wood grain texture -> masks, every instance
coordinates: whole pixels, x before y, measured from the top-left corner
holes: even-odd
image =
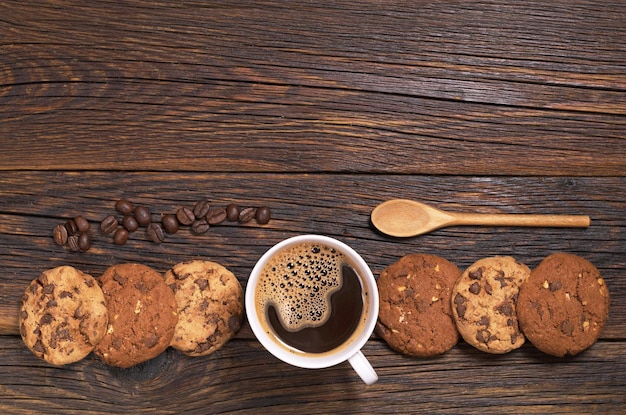
[[[402,413],[481,413],[485,414],[606,413],[616,414],[626,403],[623,391],[626,386],[626,358],[620,345],[602,341],[581,356],[565,360],[548,358],[527,346],[505,357],[488,355],[462,344],[440,357],[432,359],[407,358],[390,351],[382,341],[371,340],[363,350],[380,375],[379,383],[367,388],[355,381],[355,374],[346,362],[328,369],[310,370],[292,367],[272,357],[256,341],[235,339],[210,357],[188,358],[171,349],[159,358],[134,368],[123,370],[106,367],[93,354],[80,362],[61,369],[50,369],[27,352],[16,337],[2,342],[0,376],[4,379],[0,409],[4,413],[125,413],[184,414],[229,413],[257,414],[261,411],[278,414],[292,414],[294,410],[313,414],[346,413],[387,414]],[[608,364],[615,368],[613,373],[602,372]],[[6,376],[18,371],[21,375],[19,379]]]
[[[55,2],[28,5],[15,1],[1,4],[0,49],[3,59],[0,65],[0,132],[4,139],[2,169],[52,169],[242,171],[328,171],[456,174],[585,175],[622,175],[626,169],[625,121],[626,109],[626,19],[618,2],[527,2],[518,6],[494,2],[416,2],[391,5],[374,2],[290,3],[289,7],[274,2],[187,2],[179,6],[154,1],[81,3]],[[508,160],[522,156],[523,162],[511,164]]]
[[[82,2],[71,0],[34,2],[0,1],[0,394],[0,414],[106,414],[307,413],[622,414],[626,405],[626,102],[626,9],[617,1],[416,1],[410,2],[350,1],[198,1],[170,2],[150,0]],[[445,355],[431,359],[406,358],[394,352],[375,334],[363,349],[381,378],[377,384],[366,388],[347,363],[323,370],[305,370],[283,364],[263,349],[247,324],[219,353],[192,359],[170,349],[158,358],[127,371],[106,367],[93,355],[73,365],[55,368],[35,358],[18,337],[17,316],[22,291],[43,270],[67,263],[97,277],[112,263],[141,262],[162,272],[178,262],[200,257],[218,261],[233,271],[244,287],[255,261],[277,241],[302,233],[324,233],[352,245],[377,274],[406,253],[421,252],[443,256],[463,268],[488,255],[511,255],[533,268],[548,254],[562,250],[586,257],[598,267],[611,293],[610,317],[598,343],[576,358],[551,358],[528,344],[505,356],[486,355],[461,342]],[[96,230],[99,221],[112,212],[119,197],[151,207],[154,219],[205,198],[217,205],[270,206],[274,218],[266,226],[224,224],[198,237],[185,228],[156,246],[140,230],[124,246],[117,246]],[[450,226],[416,238],[392,239],[375,231],[369,222],[371,210],[382,201],[399,197],[423,201],[445,210],[462,212],[590,215],[592,225],[588,229]],[[92,224],[93,248],[76,254],[53,244],[52,227],[82,213]]]

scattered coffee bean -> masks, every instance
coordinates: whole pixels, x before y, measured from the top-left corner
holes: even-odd
[[[210,208],[210,206],[209,202],[205,200],[201,200],[196,203],[193,209],[194,216],[197,218],[201,218],[205,216],[208,212]]]
[[[74,235],[76,235],[80,232],[76,223],[73,219],[69,219],[71,220],[66,221],[65,226],[67,230],[69,236]]]
[[[89,234],[85,232],[78,235],[78,246],[81,251],[86,251],[90,249],[91,245],[91,239]]]
[[[193,233],[197,234],[201,234],[206,233],[209,229],[210,226],[206,220],[207,219],[196,219],[191,225],[191,229]]]
[[[206,217],[205,217],[210,226],[211,225],[216,225],[221,223],[226,220],[227,216],[227,211],[223,208],[212,208],[207,212]]]
[[[143,206],[139,206],[135,209],[134,214],[135,218],[139,224],[139,225],[143,226],[148,225],[150,222],[151,224],[152,216],[150,211],[147,207]]]
[[[86,218],[82,216],[77,216],[74,220],[79,232],[83,233],[88,231],[90,229],[90,225]]]
[[[64,246],[67,244],[68,236],[67,230],[64,224],[57,224],[53,229],[53,238],[55,243],[60,246]]]
[[[240,210],[239,206],[233,203],[232,203],[228,205],[227,205],[226,209],[227,215],[227,219],[232,222],[237,221],[239,217]]]
[[[125,215],[122,221],[122,226],[130,233],[131,233],[137,230],[139,226],[139,224],[137,220],[134,216],[130,215]]]
[[[164,229],[166,233],[171,234],[173,234],[177,232],[179,228],[179,222],[175,214],[167,214],[165,215],[164,215],[161,221]]]
[[[255,217],[258,224],[264,225],[265,224],[269,223],[271,216],[270,209],[266,206],[264,206],[257,209]]]
[[[127,241],[129,237],[129,233],[126,229],[122,227],[123,228],[118,228],[115,232],[113,236],[113,240],[114,244],[119,245],[124,245]]]
[[[185,225],[191,225],[196,218],[192,210],[186,207],[182,207],[176,212],[176,216],[180,224]]]
[[[119,212],[124,215],[128,215],[132,214],[133,210],[133,206],[132,203],[127,200],[121,199],[116,202],[115,209]]]
[[[163,229],[159,223],[153,222],[147,226],[147,231],[146,231],[149,238],[155,243],[160,243],[164,241],[164,237],[165,237]]]
[[[220,224],[225,221],[236,222],[244,224],[256,219],[257,223],[263,225],[270,221],[271,215],[269,208],[265,206],[257,208],[252,207],[240,208],[236,203],[230,203],[225,207],[211,208],[208,200],[201,200],[196,202],[193,208],[181,207],[175,213],[161,214],[162,218],[160,222],[152,222],[152,214],[149,208],[145,206],[134,207],[128,200],[120,199],[115,203],[115,209],[124,215],[120,223],[115,215],[109,215],[102,220],[99,225],[100,230],[106,234],[113,234],[113,242],[118,245],[123,245],[128,241],[130,232],[134,232],[141,226],[147,226],[146,232],[150,240],[156,243],[162,243],[165,238],[165,233],[170,234],[176,233],[182,225],[190,225],[192,233],[199,234],[206,233],[211,226]],[[54,227],[52,234],[55,243],[60,246],[66,246],[73,251],[88,251],[91,246],[90,223],[84,216],[80,215]]]
[[[80,251],[78,240],[79,239],[78,235],[69,235],[68,238],[67,244],[70,250],[75,252]]]
[[[256,213],[256,209],[251,207],[249,207],[241,210],[238,217],[238,222],[243,224],[248,222],[254,218]]]
[[[103,233],[108,234],[110,234],[114,232],[118,226],[118,222],[117,218],[113,215],[108,215],[110,216],[105,217],[100,224],[100,229]]]

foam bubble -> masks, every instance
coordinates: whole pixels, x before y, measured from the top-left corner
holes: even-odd
[[[330,296],[342,287],[341,269],[345,260],[344,256],[333,248],[320,244],[306,243],[286,248],[280,251],[265,265],[259,278],[256,294],[259,309],[265,312],[270,305],[274,307],[285,329],[295,331],[308,327],[315,327],[324,324],[330,315]]]

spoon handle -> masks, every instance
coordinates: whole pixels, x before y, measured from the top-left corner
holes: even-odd
[[[453,224],[460,225],[474,225],[513,226],[536,227],[588,227],[591,221],[589,216],[581,215],[552,215],[530,214],[486,214],[464,213],[453,213]]]

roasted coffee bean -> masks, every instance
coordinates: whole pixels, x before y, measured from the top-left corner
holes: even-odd
[[[152,220],[152,216],[150,211],[147,207],[143,206],[139,206],[135,209],[134,214],[135,218],[139,224],[139,225],[144,226],[149,224]]]
[[[122,226],[129,232],[133,232],[137,230],[139,226],[139,224],[137,220],[134,216],[130,215],[125,215],[122,221]]]
[[[66,221],[65,226],[67,230],[69,236],[74,235],[76,235],[80,232],[76,223],[73,219],[69,219],[71,220]]]
[[[147,230],[146,231],[149,238],[155,243],[160,243],[164,241],[164,237],[165,237],[163,229],[159,223],[153,222],[147,226]]]
[[[226,209],[227,215],[227,219],[232,222],[237,221],[239,217],[240,210],[239,206],[233,203],[227,205]]]
[[[210,208],[210,206],[209,202],[205,200],[202,200],[197,202],[194,206],[193,211],[195,217],[197,218],[201,218],[205,216],[208,212]]]
[[[211,208],[207,213],[205,217],[209,225],[216,225],[221,223],[226,220],[227,216],[226,210],[223,208]]]
[[[82,216],[77,216],[74,220],[75,223],[80,233],[81,232],[86,232],[90,229],[90,225],[86,218]]]
[[[115,232],[113,238],[113,242],[117,245],[124,245],[127,241],[129,237],[129,233],[126,229],[122,227],[123,228],[118,228]]]
[[[64,224],[57,224],[53,229],[52,235],[55,243],[60,246],[64,246],[67,244],[68,236],[67,229]]]
[[[179,222],[175,214],[166,214],[161,220],[163,228],[164,228],[165,232],[169,234],[173,234],[177,232],[179,228]]]
[[[100,229],[103,233],[108,234],[110,234],[114,232],[118,226],[118,222],[117,218],[113,215],[108,215],[110,216],[105,217],[100,224]]]
[[[186,207],[182,207],[176,212],[176,216],[180,224],[185,225],[191,225],[196,218],[192,210]]]
[[[124,215],[128,215],[132,214],[133,210],[133,206],[132,203],[127,200],[121,199],[116,202],[115,208],[116,210]]]
[[[249,208],[245,208],[240,211],[238,219],[239,223],[246,223],[253,219],[254,218],[256,213],[256,209],[251,207],[247,207]]]
[[[79,238],[78,235],[71,235],[69,236],[68,237],[68,242],[67,244],[70,250],[75,252],[80,251],[80,249],[78,241]]]
[[[208,223],[205,219],[196,219],[191,225],[191,229],[193,233],[197,234],[201,234],[206,233],[209,229],[210,225]]]
[[[265,224],[269,223],[271,216],[270,210],[268,207],[264,206],[257,209],[255,217],[258,224],[264,225]]]
[[[89,234],[85,232],[78,234],[78,246],[81,251],[86,251],[90,249],[91,245],[91,239]]]

